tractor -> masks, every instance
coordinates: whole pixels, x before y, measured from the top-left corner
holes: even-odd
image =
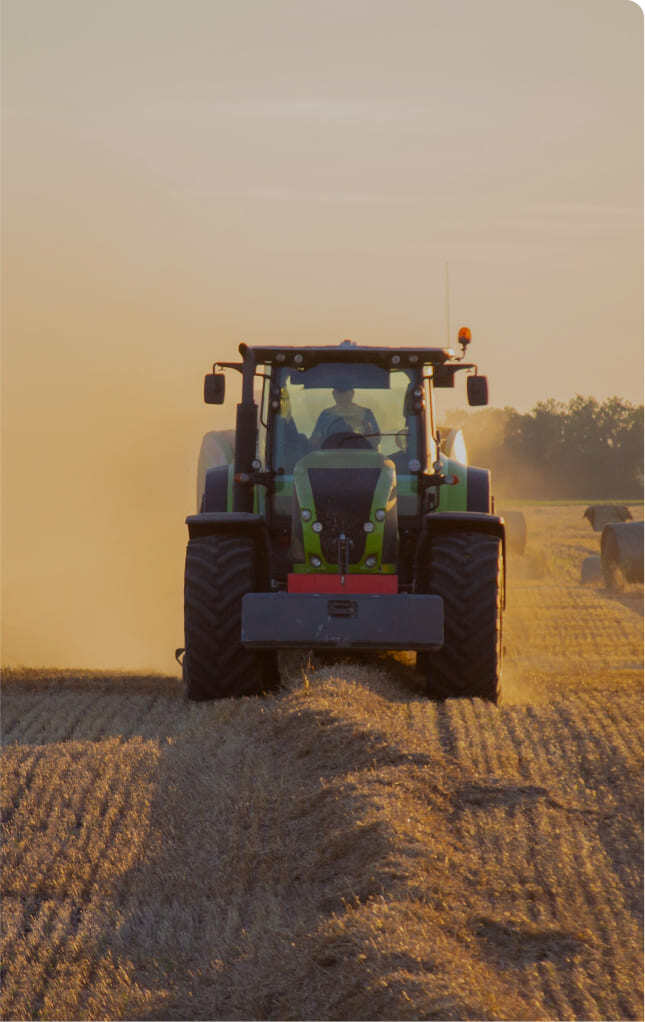
[[[442,453],[434,403],[434,388],[453,388],[457,372],[465,370],[469,405],[488,404],[488,383],[475,364],[465,361],[471,331],[459,330],[460,355],[450,348],[360,346],[348,340],[333,346],[262,347],[239,345],[240,361],[216,363],[204,382],[204,400],[211,405],[224,403],[227,371],[241,374],[241,394],[234,431],[222,431],[219,449],[216,434],[207,434],[210,464],[200,459],[197,513],[187,516],[188,538],[185,571],[185,644],[182,666],[187,698],[195,700],[259,694],[279,686],[279,649],[353,651],[413,651],[429,698],[481,698],[497,704],[500,697],[505,570],[505,519],[495,514],[488,469],[469,466]]]

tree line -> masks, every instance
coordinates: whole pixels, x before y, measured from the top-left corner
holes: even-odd
[[[470,463],[491,468],[495,492],[502,496],[529,499],[643,499],[643,407],[614,396],[601,402],[594,398],[577,395],[566,404],[550,399],[539,402],[528,413],[520,413],[511,407],[455,413],[445,419],[446,425],[463,428]]]

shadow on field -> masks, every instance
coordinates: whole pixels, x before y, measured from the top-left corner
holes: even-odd
[[[156,793],[150,809],[151,854],[127,876],[120,924],[111,950],[134,969],[138,984],[145,984],[150,1010],[130,1017],[153,1019],[444,1018],[486,1017],[488,981],[459,996],[459,948],[457,943],[440,970],[429,958],[427,939],[415,936],[414,907],[421,899],[429,912],[440,886],[428,849],[442,838],[438,811],[431,834],[418,826],[446,796],[434,781],[442,754],[437,734],[424,752],[413,752],[387,734],[377,713],[367,714],[362,703],[375,702],[372,686],[354,685],[346,697],[336,695],[325,705],[324,681],[314,694],[302,689],[262,699],[245,699],[187,707],[184,731],[162,749]],[[410,698],[379,682],[374,685],[381,700],[396,702]]]
[[[638,587],[634,585],[626,587],[624,591],[620,592],[615,592],[605,588],[600,589],[599,592],[605,599],[611,602],[618,603],[642,617],[644,616],[643,586]]]
[[[559,962],[562,958],[573,959],[584,950],[584,942],[576,938],[569,932],[553,926],[541,928],[521,920],[502,923],[493,919],[483,917],[475,921],[475,930],[486,954],[493,960],[505,966],[511,955],[517,967],[548,961]]]
[[[151,740],[164,740],[177,732],[183,711],[183,688],[180,680],[169,675],[119,673],[83,670],[4,669],[2,679],[3,739],[5,743],[18,742],[22,745],[41,745],[64,742],[96,742],[113,737],[128,739],[138,735]]]
[[[87,692],[91,694],[106,693],[114,694],[121,690],[125,693],[144,693],[172,695],[182,694],[182,683],[179,677],[151,672],[129,672],[83,669],[4,667],[2,671],[2,688],[5,693],[16,687],[32,691],[74,691]]]

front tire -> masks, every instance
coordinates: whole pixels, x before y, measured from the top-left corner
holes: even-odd
[[[189,540],[186,557],[184,599],[185,641],[186,650],[183,669],[187,699],[201,701],[210,699],[252,695],[276,687],[278,681],[277,654],[273,652],[262,653],[247,651],[240,641],[242,598],[246,593],[259,590],[254,542],[251,538],[217,534],[197,537]]]
[[[425,675],[427,695],[440,701],[450,698],[479,698],[498,703],[501,692],[503,576],[503,554],[502,541],[499,537],[474,531],[464,532],[432,536],[420,591],[440,595],[444,602],[444,646],[437,653],[419,653],[417,664]]]

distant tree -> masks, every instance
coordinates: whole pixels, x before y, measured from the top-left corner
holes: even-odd
[[[492,468],[497,495],[542,499],[572,498],[609,499],[620,497],[641,499],[643,486],[643,405],[636,406],[618,397],[611,397],[600,403],[596,398],[577,395],[566,404],[550,399],[538,402],[529,413],[519,413],[514,408],[488,409],[472,413],[453,413],[446,425],[463,427],[470,462]]]

